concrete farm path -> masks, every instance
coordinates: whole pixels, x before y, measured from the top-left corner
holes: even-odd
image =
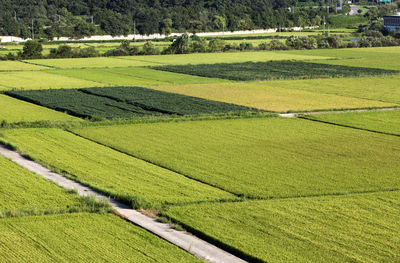
[[[247,262],[213,245],[186,232],[173,229],[169,224],[161,223],[117,201],[95,191],[85,186],[67,178],[59,174],[55,173],[43,166],[33,161],[27,159],[17,152],[10,150],[4,146],[0,145],[0,154],[28,170],[41,176],[55,183],[64,188],[76,190],[80,196],[92,196],[99,200],[108,200],[115,211],[117,215],[130,222],[143,228],[152,233],[181,248],[195,256],[208,262],[235,263],[240,263]]]
[[[324,111],[304,112],[284,113],[279,114],[279,116],[289,118],[295,118],[302,115],[309,115],[328,114],[334,114],[351,113],[370,112],[390,111],[393,111],[400,110],[400,107],[391,107],[389,108],[367,109],[340,110],[336,111],[332,110],[333,111]]]

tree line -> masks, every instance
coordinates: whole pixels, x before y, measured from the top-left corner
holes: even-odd
[[[2,0],[0,7],[0,35],[11,35],[26,38],[33,37],[37,39],[44,38],[50,39],[63,36],[75,38],[97,34],[124,35],[135,33],[144,34],[160,33],[168,35],[172,32],[226,31],[247,30],[258,28],[271,28],[301,26],[310,26],[321,25],[322,17],[328,15],[325,8],[292,9],[297,4],[297,0],[158,0],[25,0]]]

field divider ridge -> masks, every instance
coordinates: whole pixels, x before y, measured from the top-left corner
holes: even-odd
[[[76,133],[69,129],[66,129],[66,131],[74,135],[84,139],[100,145],[108,148],[128,156],[145,162],[149,164],[157,166],[161,168],[172,172],[194,181],[201,183],[220,190],[231,194],[237,197],[241,198],[243,197],[242,195],[237,193],[231,192],[221,187],[216,186],[200,180],[189,176],[180,172],[167,167],[136,156],[125,152],[120,150],[120,149],[107,145],[97,141],[90,138],[88,138],[77,133]]]
[[[53,66],[46,65],[35,63],[30,62],[25,60],[20,60],[19,62],[31,65],[39,66],[47,68],[48,69],[41,69],[43,70],[56,69],[60,69],[60,68]],[[34,71],[36,71],[35,69]]]
[[[245,261],[187,232],[175,230],[168,224],[159,222],[152,218],[145,215],[114,199],[108,197],[88,187],[67,178],[57,173],[55,173],[43,166],[33,161],[27,159],[19,153],[9,149],[6,146],[0,145],[0,154],[28,170],[41,176],[55,183],[64,188],[76,190],[80,196],[91,196],[98,200],[107,200],[115,211],[114,214],[132,223],[141,227],[167,241],[177,246],[195,256],[208,262],[235,263],[244,263]]]
[[[342,124],[326,121],[310,118],[306,116],[298,116],[298,118],[309,121],[317,122],[327,124],[336,126],[340,127],[349,128],[353,129],[358,130],[369,132],[386,135],[391,136],[400,137],[400,135],[398,134],[380,131],[364,128],[352,126],[350,125]]]

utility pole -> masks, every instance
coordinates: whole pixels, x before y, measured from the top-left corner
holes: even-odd
[[[136,35],[136,20],[134,18],[134,35]]]
[[[325,36],[325,27],[326,23],[325,20],[325,16],[323,16],[323,33]]]
[[[32,31],[32,40],[34,40],[34,19],[32,19],[32,29],[31,27]]]
[[[16,22],[17,20],[17,14],[15,10],[14,11],[14,18]]]

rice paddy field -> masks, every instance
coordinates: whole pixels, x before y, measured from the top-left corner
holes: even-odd
[[[364,112],[352,113],[336,114],[332,114],[314,115],[306,116],[308,119],[322,121],[340,125],[347,126],[373,131],[392,134],[399,135],[400,137],[400,111],[384,111],[380,112]]]
[[[64,209],[73,206],[80,206],[81,203],[77,195],[68,193],[63,189],[44,179],[38,175],[29,172],[11,161],[0,156],[0,176],[1,180],[0,189],[0,216],[6,212],[12,210],[35,210]]]
[[[194,83],[199,84],[228,82],[224,80],[216,78],[209,78],[189,75],[155,70],[149,68],[133,67],[127,67],[129,68],[95,69],[88,69],[76,70],[72,69],[68,70],[57,70],[49,71],[47,72],[63,76],[97,82],[103,83],[105,85],[113,86],[117,85],[122,86],[135,86],[139,85],[144,86],[170,84],[189,84]]]
[[[221,241],[233,251],[238,250],[246,253],[250,262],[395,262],[399,261],[400,225],[400,196],[399,192],[321,197],[315,197],[262,201],[253,201],[230,203],[192,205],[171,208],[164,214],[204,234],[207,238]]]
[[[290,54],[298,54],[314,56],[318,57],[325,56],[336,59],[323,60],[319,61],[313,61],[313,62],[326,64],[350,66],[372,68],[378,68],[390,70],[400,70],[400,65],[398,61],[398,56],[400,51],[400,47],[381,47],[377,48],[362,48],[340,49],[325,49],[297,51],[288,51],[283,53]]]
[[[42,107],[23,101],[4,95],[0,94],[0,105],[1,103],[0,112],[0,121],[13,122],[30,122],[34,121],[57,120],[80,120],[76,118],[67,114],[52,110]]]
[[[400,74],[400,47],[378,48],[238,52],[70,59],[49,59],[20,61],[0,61],[0,142],[69,179],[85,185],[163,222],[168,222],[249,262],[400,262],[400,256],[400,121]],[[0,262],[202,262],[189,253],[112,213],[111,208],[90,198],[79,197],[76,192],[64,189],[19,166],[10,160],[0,157]],[[283,39],[288,33],[255,36],[226,36],[226,42],[265,41],[274,37]],[[95,46],[105,52],[121,43],[87,43],[73,46]],[[277,113],[305,112],[292,118],[281,118]],[[45,53],[55,45],[45,45]]]
[[[93,87],[104,86],[104,84],[97,82],[57,75],[55,74],[51,74],[46,71],[21,71],[17,72],[0,72],[0,92],[3,91],[17,89],[33,90],[34,89],[49,89],[72,88],[78,88]]]
[[[400,156],[400,142],[398,138],[303,120],[275,118],[227,120],[129,125],[122,126],[94,127],[73,130],[79,135],[166,168],[208,184],[245,197],[259,198],[293,197],[354,192],[390,190],[400,188],[399,168],[396,161]]]
[[[235,199],[235,196],[224,191],[190,179],[177,173],[127,155],[104,146],[95,143],[65,131],[54,129],[17,129],[3,131],[3,139],[11,142],[24,152],[29,153],[30,157],[50,167],[55,167],[64,172],[69,177],[116,197],[134,202],[135,207],[140,202],[154,206],[160,206],[164,204],[222,200],[227,199]]]
[[[175,93],[217,101],[252,107],[262,110],[279,112],[298,111],[311,111],[333,109],[338,109],[365,108],[398,106],[398,100],[389,99],[389,94],[382,89],[376,90],[371,87],[371,93],[378,94],[375,99],[368,99],[362,91],[363,84],[353,81],[354,85],[359,89],[359,98],[357,98],[357,89],[350,87],[343,87],[338,79],[328,79],[326,80],[298,81],[294,80],[290,81],[280,81],[258,82],[206,84],[167,85],[153,86],[149,88],[162,91]],[[316,83],[311,85],[309,89],[300,87],[291,83]],[[380,85],[387,90],[398,90],[393,86],[395,82],[393,77],[392,85]],[[381,96],[388,94],[388,102],[380,101]],[[371,80],[378,84],[378,79],[385,79],[384,77]],[[337,90],[342,87],[349,92]],[[326,86],[316,85],[321,83],[326,83]],[[369,98],[375,98],[372,94]]]
[[[202,262],[189,254],[142,229],[112,215],[101,215],[82,213],[70,215],[58,215],[0,219],[0,261],[5,262],[95,262],[175,262]]]
[[[28,63],[25,63],[17,61],[1,61],[0,66],[0,72],[3,71],[28,71],[39,70],[48,69],[47,67],[43,66],[36,65]]]

